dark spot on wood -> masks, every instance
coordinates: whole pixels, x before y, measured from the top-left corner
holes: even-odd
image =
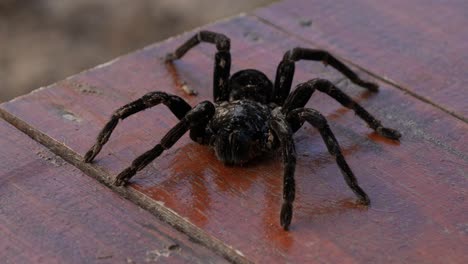
[[[108,259],[113,257],[113,255],[106,255],[102,256],[98,256],[97,259]]]
[[[171,245],[167,248],[171,251],[178,250],[180,249],[180,246],[177,244],[172,244],[174,245]]]
[[[75,81],[71,81],[69,82],[68,82],[75,90],[83,94],[95,94],[99,95],[102,94],[102,91],[101,91],[95,86],[83,83],[79,83]]]
[[[302,27],[310,27],[312,24],[312,20],[310,19],[300,19],[299,21],[299,25]]]

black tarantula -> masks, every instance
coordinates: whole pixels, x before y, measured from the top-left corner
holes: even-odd
[[[321,61],[331,66],[343,74],[354,83],[371,91],[378,91],[377,84],[363,80],[353,71],[325,50],[295,48],[287,52],[278,66],[274,85],[263,72],[253,69],[242,70],[230,76],[231,57],[230,52],[230,39],[223,34],[207,31],[200,31],[177,49],[166,57],[167,62],[179,59],[192,48],[202,42],[215,43],[217,50],[215,57],[213,86],[214,102],[205,101],[200,103],[193,108],[180,97],[157,91],[148,93],[139,99],[117,109],[97,137],[97,141],[84,157],[85,162],[91,162],[99,152],[120,120],[138,112],[162,103],[167,106],[180,121],[166,134],[158,144],[134,160],[131,165],[117,176],[114,184],[119,186],[124,185],[139,171],[172,146],[189,130],[191,139],[196,142],[213,148],[218,159],[225,164],[234,165],[242,164],[262,154],[280,149],[282,154],[284,167],[283,194],[283,202],[280,215],[280,224],[287,231],[293,215],[293,202],[295,198],[295,182],[294,178],[296,157],[293,135],[306,121],[318,129],[330,154],[334,156],[347,184],[358,197],[361,204],[369,205],[370,199],[358,184],[357,180],[344,158],[337,140],[330,129],[324,116],[316,110],[304,107],[316,89],[330,96],[346,107],[351,109],[381,136],[396,140],[402,135],[397,131],[383,126],[380,122],[362,107],[328,80],[322,79],[313,79],[298,85],[294,91],[290,93],[295,67],[295,62],[301,60]]]

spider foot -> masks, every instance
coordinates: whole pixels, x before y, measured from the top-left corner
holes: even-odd
[[[382,127],[378,127],[376,130],[376,132],[380,135],[388,138],[391,139],[397,140],[402,136],[401,133],[394,129]]]
[[[378,84],[377,84],[373,82],[361,80],[357,82],[358,85],[365,88],[369,90],[369,91],[376,92],[380,89],[379,88]]]
[[[171,62],[177,59],[177,56],[173,53],[170,53],[166,54],[166,55],[164,59],[165,62]]]
[[[120,173],[116,178],[114,182],[114,185],[119,186],[124,186],[127,184],[131,177],[135,175],[137,171],[136,168],[130,167]]]
[[[280,223],[284,230],[287,231],[288,231],[292,218],[292,204],[290,203],[285,202],[282,206],[280,216]]]
[[[368,196],[366,195],[362,196],[360,196],[358,202],[360,204],[365,206],[369,206],[370,204],[370,200]]]
[[[95,146],[94,146],[85,154],[84,158],[84,162],[87,163],[91,163],[98,153],[98,150],[97,152]]]

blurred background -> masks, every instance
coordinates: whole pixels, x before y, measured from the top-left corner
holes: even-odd
[[[84,70],[155,42],[219,19],[249,11],[255,8],[269,4],[272,0],[162,0],[0,0],[0,102],[6,101],[40,87],[48,85]]]

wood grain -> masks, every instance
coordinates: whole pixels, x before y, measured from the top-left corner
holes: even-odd
[[[172,263],[223,263],[227,261],[200,245],[190,241],[188,237],[157,219],[149,213],[111,191],[66,162],[4,121],[0,119],[0,144],[1,148],[0,155],[1,164],[0,169],[0,258],[2,263],[143,263],[147,262]]]
[[[385,84],[378,94],[370,94],[351,84],[336,72],[318,63],[299,62],[295,84],[318,76],[331,79],[389,126],[401,130],[403,137],[400,143],[384,139],[373,133],[353,113],[322,94],[316,94],[308,105],[317,109],[327,116],[351,166],[363,187],[371,197],[372,205],[367,209],[355,205],[354,196],[345,185],[336,165],[328,154],[317,132],[309,127],[304,127],[295,136],[298,155],[296,209],[290,232],[284,232],[279,225],[282,175],[280,157],[273,155],[243,167],[226,167],[217,161],[212,151],[194,143],[186,136],[134,178],[131,185],[122,192],[144,207],[161,213],[164,218],[168,211],[176,213],[164,219],[174,221],[185,219],[207,234],[236,249],[239,255],[259,263],[284,262],[313,263],[415,263],[466,263],[466,223],[468,207],[466,201],[468,162],[468,125],[436,108]],[[202,45],[190,51],[176,66],[185,82],[199,92],[199,96],[188,96],[176,88],[161,58],[194,32],[149,47],[0,106],[2,116],[56,151],[90,174],[104,181],[108,181],[140,154],[155,145],[177,120],[163,105],[143,112],[121,122],[93,166],[84,164],[78,160],[94,142],[96,135],[116,108],[152,90],[162,90],[182,96],[193,105],[197,102],[211,98],[211,75],[214,46]],[[296,46],[312,46],[261,22],[254,17],[243,16],[206,27],[232,37],[233,70],[256,67],[273,78],[276,66],[286,50]]]
[[[468,100],[466,100],[468,79],[468,14],[468,1],[458,0],[423,0],[407,1],[403,0],[381,1],[364,0],[358,1],[334,0],[327,1],[315,0],[286,0],[255,12],[256,15],[292,34],[324,47],[389,81],[396,84],[403,89],[439,107],[463,120],[468,122]]]

